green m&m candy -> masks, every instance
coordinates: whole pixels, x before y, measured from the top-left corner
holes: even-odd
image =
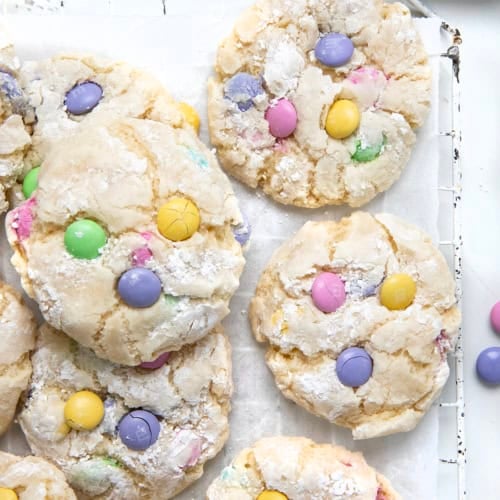
[[[387,138],[384,133],[382,141],[377,144],[370,146],[363,147],[361,141],[358,140],[356,144],[356,150],[351,157],[354,161],[361,163],[365,163],[370,162],[374,160],[379,157],[387,143]]]
[[[65,246],[68,252],[73,256],[80,259],[95,259],[100,255],[100,251],[107,241],[107,237],[103,228],[93,220],[83,219],[74,222],[66,229],[64,237]]]
[[[32,169],[25,177],[23,181],[22,188],[23,193],[26,199],[30,198],[33,192],[37,189],[38,185],[38,177],[40,168],[39,166]]]

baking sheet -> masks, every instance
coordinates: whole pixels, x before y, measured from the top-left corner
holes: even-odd
[[[264,362],[264,349],[253,340],[247,319],[248,303],[262,269],[274,250],[308,220],[336,219],[349,213],[349,209],[336,207],[311,211],[280,206],[265,197],[233,182],[241,203],[254,229],[240,289],[232,301],[231,314],[224,323],[232,341],[235,389],[231,419],[231,437],[222,453],[207,466],[204,476],[194,485],[177,497],[182,500],[202,499],[209,483],[238,451],[261,437],[276,434],[303,435],[320,442],[335,442],[363,452],[370,463],[388,476],[405,500],[437,499],[438,424],[437,407],[433,408],[414,432],[362,442],[353,442],[349,432],[311,415],[282,396]],[[118,59],[123,59],[150,70],[163,80],[175,97],[193,103],[203,117],[202,137],[207,143],[206,116],[206,79],[211,73],[217,44],[230,30],[236,16],[252,0],[234,0],[229,4],[223,0],[213,0],[207,5],[195,0],[168,0],[167,16],[151,18],[32,16],[13,16],[6,19],[12,31],[20,55],[23,59],[47,57],[61,50],[91,51]],[[432,112],[426,124],[420,131],[418,143],[409,165],[397,185],[364,208],[374,213],[382,211],[392,212],[417,224],[429,232],[437,242],[438,195],[437,191],[439,160],[438,135],[438,80],[439,62],[437,56],[431,58],[435,75]],[[439,22],[435,20],[418,20],[418,25],[430,54],[440,54]],[[2,226],[0,249],[0,277],[18,286],[18,280],[9,263],[9,254]],[[19,430],[14,427],[0,442],[0,448],[20,454],[28,451]]]

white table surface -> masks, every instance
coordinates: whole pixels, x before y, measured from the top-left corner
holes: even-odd
[[[474,368],[477,355],[483,348],[500,344],[500,337],[490,330],[488,317],[491,306],[500,299],[500,256],[496,253],[500,245],[500,141],[500,0],[429,0],[428,4],[446,20],[461,29],[464,37],[462,69],[462,118],[464,141],[462,155],[464,171],[463,193],[464,241],[463,269],[464,273],[464,333],[467,447],[468,451],[467,477],[468,495],[471,500],[496,500],[500,498],[500,388],[486,387],[477,381]],[[161,15],[169,0],[5,0],[7,13],[20,13],[29,10],[38,14],[52,11],[67,14],[134,14]]]

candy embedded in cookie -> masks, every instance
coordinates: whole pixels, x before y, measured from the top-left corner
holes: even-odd
[[[151,446],[157,441],[160,431],[160,424],[157,417],[150,412],[142,410],[135,410],[124,416],[120,422],[118,428],[120,438],[127,447],[133,450],[140,451],[145,450]]]
[[[352,58],[354,51],[354,45],[350,38],[345,35],[346,34],[333,32],[321,36],[316,45],[315,50],[315,55],[316,59],[326,66],[331,67],[339,67],[348,63]]]
[[[22,185],[22,190],[23,194],[26,199],[30,198],[38,186],[38,178],[40,167],[35,167],[24,177]]]
[[[67,251],[74,257],[80,259],[95,259],[101,255],[103,247],[107,244],[107,236],[102,226],[94,221],[86,219],[82,219],[74,222],[68,226],[64,234],[64,243]]]
[[[266,361],[284,395],[312,413],[351,430],[356,440],[409,431],[415,427],[438,396],[448,377],[447,353],[453,349],[461,319],[456,303],[454,280],[443,256],[433,244],[431,238],[416,227],[392,215],[384,214],[373,216],[367,213],[359,212],[339,221],[308,222],[275,252],[261,276],[249,309],[252,330],[257,340],[268,344]]]
[[[19,419],[27,440],[34,454],[45,457],[59,466],[79,496],[127,499],[157,498],[170,499],[202,475],[204,464],[220,451],[228,437],[228,418],[232,390],[230,345],[220,325],[200,341],[171,354],[168,361],[154,370],[116,365],[98,358],[89,350],[76,343],[62,333],[44,325],[40,330],[33,358],[33,375]]]
[[[90,391],[84,390],[74,394],[69,398],[64,407],[64,416],[67,425],[73,429],[80,431],[86,430],[89,431],[95,429],[101,422],[104,416],[104,404],[98,395]]]
[[[118,282],[118,292],[123,301],[132,308],[148,308],[155,304],[159,299],[162,293],[162,285],[161,281],[155,273],[148,268],[137,267],[126,271],[120,278]]]
[[[354,453],[342,447],[329,444],[318,444],[308,439],[299,437],[268,437],[241,451],[210,485],[207,492],[207,500],[283,500],[322,499],[326,500],[354,498],[361,500],[401,500],[400,496],[392,487],[389,481],[366,463],[361,453]]]
[[[103,95],[103,88],[98,84],[92,81],[88,81],[77,84],[67,92],[64,103],[68,112],[75,115],[83,115],[93,110],[99,103]]]
[[[198,231],[200,224],[200,213],[198,208],[191,200],[184,198],[173,198],[163,205],[158,212],[157,223],[159,232],[166,238],[175,242],[184,241],[192,237]]]
[[[355,207],[364,205],[395,182],[408,162],[416,139],[415,130],[423,124],[430,106],[431,74],[426,52],[408,9],[399,3],[366,0],[360,8],[353,9],[344,2],[329,0],[314,3],[279,0],[259,0],[238,19],[231,35],[219,45],[216,62],[216,76],[209,81],[209,130],[223,167],[236,178],[253,188],[260,188],[279,203],[311,208],[329,205],[348,204]]]

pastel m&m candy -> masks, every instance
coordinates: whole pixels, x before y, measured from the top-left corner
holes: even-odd
[[[500,301],[495,304],[491,310],[490,315],[490,319],[491,325],[495,332],[500,334]]]
[[[351,40],[345,35],[340,33],[332,32],[320,38],[315,47],[315,53],[316,59],[326,66],[331,67],[337,67],[342,66],[348,63],[352,57],[354,50],[354,46]]]
[[[199,133],[200,129],[200,118],[196,110],[189,104],[181,101],[178,105],[180,110],[184,116],[186,122],[192,126],[196,133]]]
[[[476,363],[476,371],[479,377],[485,382],[491,384],[500,384],[500,347],[489,347],[481,352],[478,357]]]
[[[385,279],[380,290],[380,298],[381,304],[390,310],[403,310],[410,306],[413,302],[416,294],[416,284],[412,277],[406,274],[395,274]]]
[[[94,82],[88,81],[87,82],[83,82],[76,85],[67,92],[65,102],[66,107],[69,113],[76,115],[82,115],[88,113],[97,106],[103,95],[103,91],[100,85]]]
[[[35,167],[26,175],[23,181],[22,188],[23,194],[26,199],[30,198],[33,192],[37,189],[38,185],[38,178],[40,167]]]
[[[359,163],[366,163],[374,160],[380,156],[384,148],[387,143],[387,137],[384,135],[381,141],[376,144],[372,145],[363,145],[361,140],[356,142],[356,149],[351,158]]]
[[[358,107],[352,100],[342,99],[335,102],[331,107],[327,115],[325,128],[327,132],[332,138],[340,140],[348,137],[356,131],[360,123],[360,115]]]
[[[17,500],[18,496],[15,491],[9,488],[0,487],[0,500]]]
[[[171,353],[169,352],[165,352],[153,361],[149,362],[144,362],[139,365],[139,367],[144,369],[155,370],[160,368],[167,362],[171,355]]]
[[[358,387],[366,383],[371,377],[373,370],[373,363],[372,359],[364,349],[356,347],[352,347],[343,351],[338,358],[336,364],[336,372],[340,382],[344,385],[350,387]]]
[[[199,229],[200,223],[200,214],[198,208],[191,200],[184,198],[173,198],[163,205],[158,212],[157,221],[158,230],[164,237],[174,242],[187,240]]]
[[[323,272],[316,277],[313,283],[311,294],[314,305],[323,312],[328,313],[334,312],[344,304],[346,299],[345,286],[343,282],[339,276],[333,273],[327,272]]]
[[[150,307],[157,302],[162,292],[162,283],[156,274],[149,269],[141,267],[135,267],[125,272],[120,278],[118,282],[118,292],[123,301],[132,308],[145,308]]]
[[[132,450],[141,451],[146,449],[153,445],[157,440],[160,432],[160,424],[156,416],[149,412],[144,410],[135,410],[124,416],[120,422],[118,427],[118,431],[120,438],[125,445]]]
[[[288,500],[288,497],[284,494],[275,490],[266,490],[259,494],[259,495],[256,500]]]
[[[235,238],[238,243],[243,246],[249,241],[251,234],[251,229],[252,231],[251,225],[248,219],[245,214],[242,214],[243,222],[237,226],[233,227],[233,233]]]
[[[86,219],[82,219],[74,222],[66,229],[64,237],[65,246],[68,252],[73,256],[80,259],[94,259],[99,257],[101,249],[105,246],[107,239],[106,233],[102,227],[94,221]]]
[[[264,92],[262,85],[261,79],[244,72],[236,74],[226,82],[224,90],[224,95],[226,99],[228,99],[237,104],[240,111],[244,112],[252,108],[254,104],[253,99]]]
[[[296,129],[298,120],[297,112],[293,104],[287,99],[282,98],[268,108],[265,114],[265,117],[269,124],[269,130],[272,135],[277,138],[286,138],[293,134]]]
[[[100,424],[104,416],[104,405],[100,397],[96,394],[87,390],[83,390],[74,394],[69,398],[64,407],[64,415],[67,425],[72,428],[78,430],[92,430]]]

